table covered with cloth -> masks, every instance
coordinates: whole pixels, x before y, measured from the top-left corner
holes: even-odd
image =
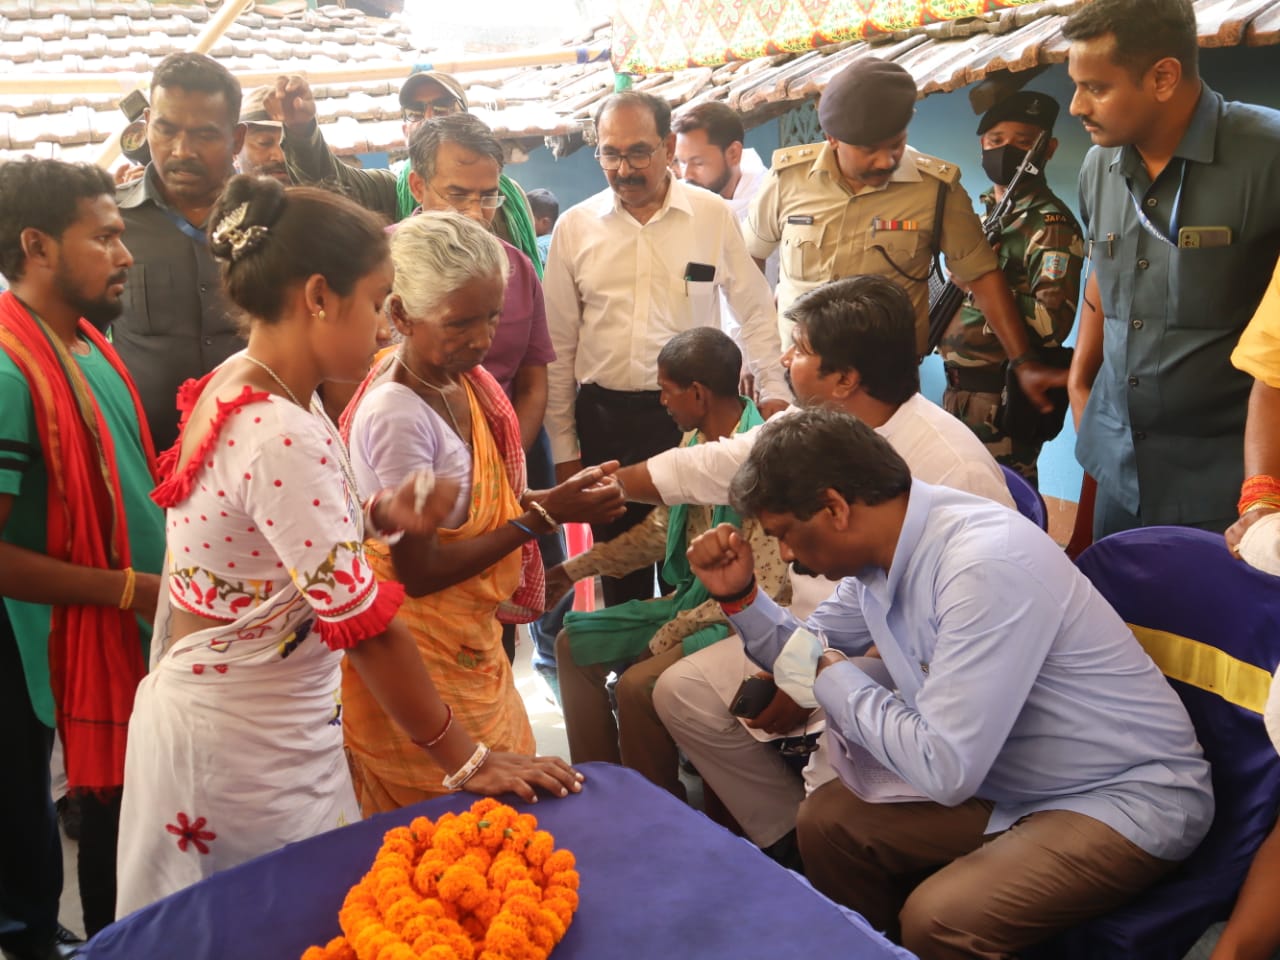
[[[537,816],[539,825],[575,854],[581,878],[580,907],[552,959],[669,960],[674,957],[739,960],[807,955],[857,960],[903,960],[913,955],[889,943],[855,914],[843,910],[758,851],[628,769],[605,764],[583,764],[586,781],[581,795],[512,806]],[[477,797],[463,793],[428,801],[317,836],[222,872],[120,920],[100,932],[80,953],[81,960],[147,960],[296,960],[309,945],[324,943],[340,933],[336,916],[347,891],[368,869],[386,831],[422,815],[434,819],[446,812],[466,810]]]

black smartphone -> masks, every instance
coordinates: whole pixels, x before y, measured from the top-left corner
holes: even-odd
[[[735,716],[747,719],[754,719],[766,708],[773,699],[777,691],[777,686],[772,678],[753,676],[745,679],[735,694],[730,707],[730,712]]]
[[[690,262],[686,264],[686,269],[684,279],[687,282],[714,282],[716,269],[714,265],[694,262]]]

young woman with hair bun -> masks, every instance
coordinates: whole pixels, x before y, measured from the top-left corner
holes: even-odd
[[[562,761],[490,751],[473,740],[439,696],[408,633],[395,617],[404,597],[403,585],[375,577],[364,552],[366,535],[391,540],[434,531],[459,495],[457,482],[414,474],[392,489],[358,491],[340,438],[314,394],[323,379],[361,380],[373,358],[382,307],[392,288],[393,270],[380,221],[348,200],[326,192],[241,176],[231,180],[210,217],[209,238],[227,293],[242,313],[249,346],[198,383],[188,383],[178,398],[184,416],[179,441],[164,457],[154,499],[166,509],[167,562],[153,642],[151,671],[138,688],[129,733],[118,858],[118,916],[130,912],[213,873],[360,817],[342,747],[341,664],[344,654],[382,707],[450,778],[451,787],[489,794],[512,791],[532,800],[538,787],[560,796],[579,789],[581,777]]]

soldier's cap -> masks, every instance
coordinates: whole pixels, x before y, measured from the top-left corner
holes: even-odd
[[[832,77],[821,94],[818,109],[820,125],[825,133],[841,142],[857,146],[870,146],[894,137],[906,130],[914,112],[918,88],[911,74],[899,65],[873,56],[863,56]]]
[[[1040,128],[1051,133],[1060,109],[1059,103],[1052,97],[1044,93],[1033,91],[1021,91],[993,105],[982,117],[977,128],[977,134],[980,136],[999,123],[1009,121],[1023,123]]]
[[[243,99],[239,118],[239,122],[255,126],[277,128],[282,128],[282,122],[272,118],[266,109],[265,102],[268,95],[274,92],[274,86],[260,86],[252,90]]]
[[[415,66],[401,87],[399,93],[399,101],[403,109],[412,109],[415,102],[415,92],[427,82],[433,81],[445,89],[462,107],[464,111],[468,109],[468,102],[462,86],[452,75],[420,66]]]

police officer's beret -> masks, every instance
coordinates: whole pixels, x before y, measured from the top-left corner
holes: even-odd
[[[818,108],[820,124],[825,133],[839,141],[858,146],[870,146],[896,136],[907,128],[915,108],[917,88],[913,77],[900,65],[872,56],[863,56],[831,78],[821,96]]]
[[[993,105],[982,117],[977,128],[977,134],[981,135],[997,124],[1007,121],[1019,122],[1038,127],[1051,133],[1060,109],[1058,102],[1052,97],[1044,93],[1033,91],[1021,91]]]

